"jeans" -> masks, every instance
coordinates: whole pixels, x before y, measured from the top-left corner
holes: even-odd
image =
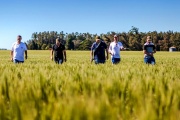
[[[59,58],[55,57],[54,60],[56,64],[62,64],[63,63],[63,59],[61,58]]]
[[[113,64],[117,64],[122,60],[120,58],[116,58],[112,57],[112,62]]]
[[[105,60],[101,60],[97,58],[95,60],[94,58],[95,64],[104,64],[105,62]]]
[[[13,62],[17,64],[18,63],[24,63],[24,61],[20,61],[16,59],[14,59]]]
[[[146,64],[150,64],[154,65],[155,63],[155,58],[152,56],[146,56],[144,57],[144,61]]]

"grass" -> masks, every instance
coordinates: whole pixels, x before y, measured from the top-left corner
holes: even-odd
[[[24,64],[15,64],[10,61],[10,51],[0,51],[0,120],[78,120],[124,120],[176,120],[180,119],[180,59],[180,52],[157,52],[155,56],[157,64],[153,66],[144,64],[142,51],[139,52],[135,51],[122,51],[121,54],[122,60],[120,64],[116,65],[112,65],[109,59],[104,65],[96,65],[90,63],[90,51],[67,51],[67,62],[61,65],[56,64],[50,60],[50,51],[28,51],[28,60],[26,60]]]

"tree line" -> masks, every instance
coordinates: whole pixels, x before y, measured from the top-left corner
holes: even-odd
[[[103,41],[105,41],[108,46],[112,40],[113,42],[113,37],[115,34],[119,36],[119,41],[121,41],[124,47],[126,47],[128,50],[139,51],[143,49],[143,46],[146,41],[146,36],[151,36],[152,40],[156,47],[157,51],[168,51],[170,46],[171,47],[176,47],[177,51],[180,51],[180,32],[166,31],[168,32],[159,32],[155,31],[151,32],[139,32],[138,28],[132,26],[132,28],[127,32],[123,32],[119,33],[111,31],[112,32],[108,32],[105,34],[100,34],[100,38],[101,37]],[[53,44],[55,44],[55,42],[56,38],[60,38],[63,45],[64,44],[65,45],[67,50],[90,50],[92,44],[95,40],[96,35],[98,34],[82,33],[75,32],[69,33],[65,33],[62,31],[58,33],[57,31],[43,31],[45,32],[41,32],[37,33],[37,32],[32,33],[32,38],[26,42],[28,49],[33,50],[46,50],[51,49]]]

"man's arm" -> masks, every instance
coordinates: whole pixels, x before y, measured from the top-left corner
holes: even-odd
[[[93,55],[94,57],[94,53],[92,49],[90,54],[91,58],[90,60],[92,64],[93,61],[94,59]]]
[[[109,54],[113,55],[112,52],[112,48],[111,43],[108,50]]]
[[[91,59],[90,57],[91,64],[93,62],[94,58],[94,44],[92,44],[91,49],[90,55]]]
[[[143,53],[147,55],[149,55],[149,54],[146,50],[146,46],[144,44],[143,49]]]
[[[125,50],[123,46],[119,48],[121,49],[119,50]]]
[[[66,50],[63,50],[64,56],[65,63],[67,61],[66,54]]]
[[[12,62],[13,60],[13,51],[10,52],[11,60]]]
[[[152,55],[156,52],[154,50],[153,53],[149,53],[145,50],[143,50],[143,53],[149,56],[154,56]]]
[[[143,50],[143,53],[146,54],[147,54],[146,50]]]
[[[109,54],[107,53],[109,53],[107,44],[104,42],[104,46],[106,53],[107,56],[106,57],[107,61],[108,59]]]
[[[52,49],[50,54],[51,58],[52,61],[53,59],[53,49]]]
[[[153,53],[156,53],[156,49],[154,49]]]
[[[156,47],[154,45],[153,49],[153,53],[156,53]]]
[[[25,50],[25,59],[27,59],[27,50]]]
[[[108,48],[106,48],[106,54],[107,54],[106,58],[108,61],[109,56],[108,58]]]
[[[120,41],[120,50],[124,50],[125,49],[122,43]]]

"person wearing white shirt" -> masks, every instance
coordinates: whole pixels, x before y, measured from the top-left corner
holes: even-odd
[[[121,60],[120,54],[120,50],[124,49],[124,48],[121,42],[118,42],[118,38],[117,35],[114,35],[114,41],[110,43],[109,50],[110,55],[111,53],[111,59],[113,64],[116,64],[120,62]]]
[[[25,54],[25,59],[27,59],[27,48],[25,43],[21,42],[22,38],[21,35],[18,35],[17,38],[17,42],[16,42],[12,45],[11,54],[11,61],[13,61],[15,63],[24,63],[24,52]]]

